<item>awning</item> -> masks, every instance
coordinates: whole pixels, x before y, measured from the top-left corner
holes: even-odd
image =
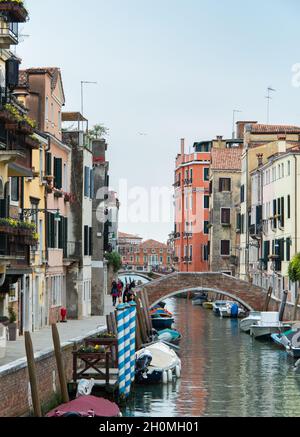
[[[20,165],[13,162],[8,164],[8,176],[11,177],[33,177],[33,173],[31,169],[26,168]]]

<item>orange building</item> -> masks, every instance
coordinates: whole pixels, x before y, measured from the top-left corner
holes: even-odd
[[[205,141],[194,144],[194,153],[188,154],[185,153],[185,142],[181,139],[181,153],[176,158],[175,181],[174,185],[175,189],[175,219],[174,242],[174,265],[177,271],[188,271],[193,272],[208,271],[209,245],[209,173],[211,158],[212,141]]]

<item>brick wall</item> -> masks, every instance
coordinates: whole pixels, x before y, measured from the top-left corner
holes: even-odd
[[[30,404],[30,394],[28,372],[26,359],[25,359],[0,368],[0,417],[13,417],[28,416],[32,414]],[[53,351],[36,354],[36,369],[41,403],[44,413],[57,406],[57,397],[60,396],[60,389],[58,375],[54,353]],[[62,345],[62,354],[67,381],[72,381],[73,358],[72,353],[74,346],[78,346],[83,343],[84,338]]]

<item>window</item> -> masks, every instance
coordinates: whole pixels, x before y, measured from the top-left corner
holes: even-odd
[[[90,197],[90,170],[89,168],[85,166],[84,171],[84,196],[86,197]]]
[[[190,173],[190,181],[192,184],[193,180],[193,171],[191,168]]]
[[[219,181],[219,192],[230,192],[231,190],[231,179],[229,178],[220,178]]]
[[[20,192],[19,182],[19,178],[17,177],[11,177],[11,201],[15,202],[19,202]]]
[[[194,246],[190,245],[189,255],[190,259],[190,261],[192,261],[193,255],[193,247]]]
[[[204,207],[205,209],[209,209],[209,203],[210,197],[208,196],[204,196]]]
[[[89,227],[89,256],[92,256],[93,254],[93,248],[92,233],[92,227]]]
[[[190,198],[190,210],[193,210],[193,195],[191,195]]]
[[[282,177],[285,177],[284,164],[281,165],[282,169],[281,174],[282,172]]]
[[[67,167],[66,163],[64,163],[63,176],[63,188],[66,193],[68,186],[68,178]]]
[[[241,214],[239,213],[237,213],[236,218],[236,230],[237,232],[241,232]]]
[[[291,197],[292,196],[288,195],[288,219],[292,218],[291,217]]]
[[[230,256],[230,240],[221,240],[221,256]]]
[[[287,175],[290,176],[291,174],[291,163],[292,162],[288,161],[287,166]]]
[[[209,223],[210,222],[206,221],[204,223],[204,234],[209,234]]]
[[[245,185],[242,185],[240,191],[240,198],[242,204],[245,200]]]
[[[45,173],[46,171],[46,176],[51,176],[52,174],[52,154],[50,152],[46,152],[46,166]]]
[[[209,246],[205,245],[201,247],[203,248],[202,252],[202,260],[204,261],[208,261],[209,257],[209,252],[208,247]]]
[[[94,197],[94,174],[93,169],[90,169],[90,199],[93,199]]]
[[[224,225],[230,225],[231,223],[231,212],[230,208],[221,208],[221,224]]]
[[[241,216],[241,234],[244,234],[245,232],[245,216],[243,213]]]
[[[209,181],[209,168],[204,168],[204,181]]]
[[[291,252],[290,247],[291,249],[292,242],[291,238],[287,238],[286,241],[286,261],[290,262],[291,260]]]
[[[47,95],[46,99],[45,110],[45,121],[47,122],[49,118],[49,99]]]
[[[54,184],[55,188],[60,189],[62,189],[62,160],[63,159],[54,157]]]
[[[55,104],[51,103],[51,120],[49,120],[53,123],[51,124],[54,125],[54,105]]]
[[[88,226],[84,226],[84,256],[88,256],[89,252],[89,228]]]

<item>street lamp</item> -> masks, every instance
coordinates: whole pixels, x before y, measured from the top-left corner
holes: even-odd
[[[83,117],[84,115],[84,98],[83,85],[86,84],[97,84],[97,82],[89,81],[81,81],[81,113]],[[83,120],[82,122],[82,130],[83,128]]]

